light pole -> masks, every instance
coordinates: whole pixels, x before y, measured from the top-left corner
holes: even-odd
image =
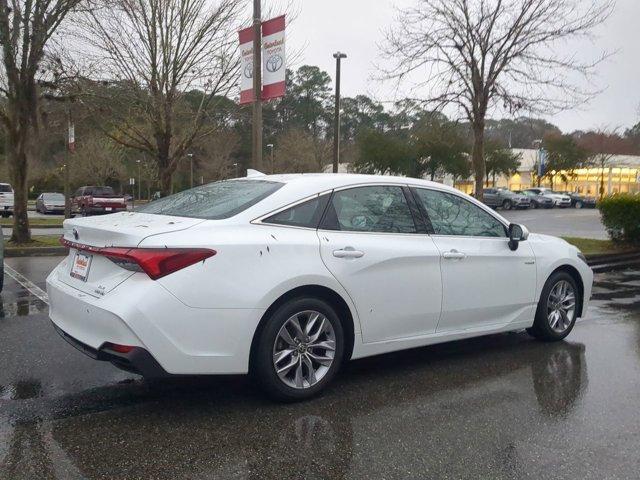
[[[238,178],[238,163],[234,163],[233,165],[235,168],[235,178]]]
[[[186,155],[189,157],[190,161],[190,188],[193,188],[194,173],[193,170],[193,155],[194,154],[190,153]]]
[[[333,56],[336,60],[336,75],[335,98],[334,127],[333,168],[333,173],[338,173],[338,169],[340,152],[339,148],[340,138],[340,94],[341,72],[341,60],[348,57],[345,53],[337,52]]]
[[[270,150],[270,156],[271,170],[271,174],[274,174],[274,144],[267,144],[267,148],[271,149]]]
[[[136,160],[136,161],[138,168],[138,200],[141,200],[141,161],[140,159]]]

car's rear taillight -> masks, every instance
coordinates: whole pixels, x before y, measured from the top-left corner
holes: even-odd
[[[211,257],[217,254],[215,250],[203,248],[139,248],[117,247],[95,247],[77,244],[61,237],[61,243],[67,247],[85,251],[106,257],[123,268],[134,271],[143,271],[153,280],[158,279]]]

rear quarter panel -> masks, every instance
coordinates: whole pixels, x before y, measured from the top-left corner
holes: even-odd
[[[252,224],[241,226],[218,227],[211,221],[185,231],[154,236],[140,242],[142,247],[170,245],[174,247],[202,246],[216,250],[215,256],[158,280],[160,284],[184,303],[192,308],[257,309],[266,310],[282,295],[295,288],[307,285],[318,285],[332,289],[346,301],[356,323],[357,316],[354,306],[346,292],[326,268],[320,257],[318,237],[315,230]],[[360,332],[358,324],[355,331]]]

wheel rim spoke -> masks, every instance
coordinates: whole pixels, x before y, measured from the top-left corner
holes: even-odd
[[[304,382],[302,365],[302,361],[300,358],[297,363],[297,365],[295,373],[295,384],[297,388],[303,388],[304,386]]]
[[[319,342],[314,344],[309,347],[312,349],[322,349],[326,350],[335,351],[335,343],[334,341],[326,340],[328,341]]]

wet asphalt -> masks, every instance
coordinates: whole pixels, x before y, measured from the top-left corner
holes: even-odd
[[[597,275],[591,311],[564,342],[551,344],[534,341],[524,333],[503,334],[419,349],[351,362],[323,397],[304,403],[285,405],[270,403],[246,377],[191,378],[151,383],[83,356],[58,337],[47,318],[47,305],[7,276],[0,309],[0,479],[357,479],[434,478],[503,479],[520,478],[615,479],[640,478],[640,270]],[[41,287],[57,259],[8,259],[8,264]]]

